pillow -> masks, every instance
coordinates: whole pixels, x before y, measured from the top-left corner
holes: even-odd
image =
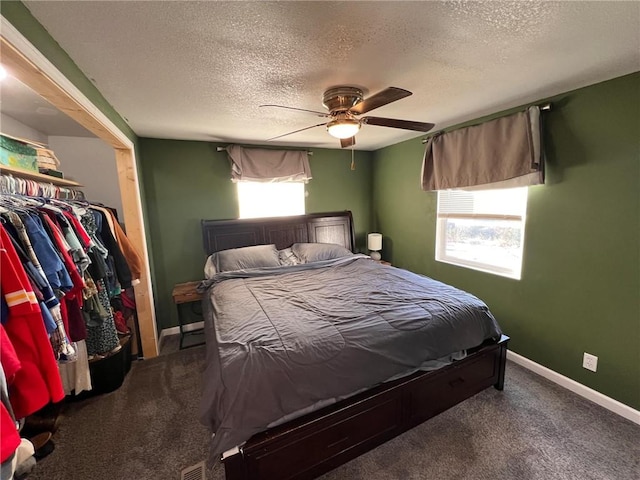
[[[333,259],[353,255],[351,251],[337,244],[319,243],[295,243],[291,248],[294,254],[304,263]]]
[[[270,245],[259,245],[239,248],[219,251],[210,256],[215,267],[215,273],[237,270],[266,267],[276,267],[281,265],[275,245]],[[207,273],[205,264],[205,274]]]
[[[302,263],[298,257],[296,256],[291,247],[278,251],[280,263],[283,266],[290,266],[297,265]]]

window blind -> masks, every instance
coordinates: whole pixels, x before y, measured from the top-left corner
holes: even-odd
[[[513,189],[464,191],[460,190],[443,190],[438,192],[438,218],[474,218],[521,219],[526,207],[526,189],[520,188]]]

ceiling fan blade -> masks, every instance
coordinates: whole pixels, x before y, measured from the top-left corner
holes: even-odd
[[[348,110],[353,114],[360,115],[393,102],[412,95],[410,91],[395,87],[390,87],[380,92],[379,92],[372,96],[365,99]]]
[[[355,145],[355,142],[356,144],[355,136],[347,138],[341,139],[340,140],[341,148],[347,148]]]
[[[330,117],[329,113],[310,110],[280,105],[270,104],[266,104],[264,105],[259,105],[259,108],[266,107],[272,107],[285,109],[304,112],[311,113],[321,117]]]
[[[378,117],[365,117],[360,120],[366,124],[389,127],[422,132],[430,131],[436,124],[403,120]]]
[[[326,121],[325,123],[322,123],[303,128],[295,131],[290,132],[274,137],[267,139],[267,141],[271,141],[277,139],[297,133],[303,131],[320,126],[322,126],[326,125]]]

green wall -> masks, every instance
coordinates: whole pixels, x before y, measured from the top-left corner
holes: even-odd
[[[471,292],[485,300],[498,319],[505,333],[511,336],[510,349],[530,359],[637,409],[640,405],[640,74],[636,73],[552,98],[553,110],[544,114],[547,160],[547,184],[529,188],[522,280],[518,281],[434,261],[437,194],[420,191],[419,183],[423,146],[418,138],[374,152],[373,199],[374,227],[384,234],[384,256],[398,266],[430,276]],[[583,351],[599,356],[598,371],[594,373],[581,368]]]
[[[140,138],[142,172],[146,198],[149,233],[153,243],[153,260],[155,275],[154,287],[158,329],[162,329],[177,325],[177,314],[171,298],[173,284],[202,279],[205,259],[200,229],[200,219],[229,219],[238,217],[236,188],[230,179],[230,165],[225,152],[216,152],[216,143]],[[356,152],[356,171],[350,171],[351,151],[314,149],[310,161],[313,178],[307,185],[306,213],[348,210],[353,212],[358,247],[364,249],[364,239],[370,227],[371,152]]]

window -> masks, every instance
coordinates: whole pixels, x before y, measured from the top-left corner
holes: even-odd
[[[305,213],[305,191],[303,182],[275,182],[271,183],[242,181],[237,183],[237,187],[239,204],[239,214],[240,218],[249,218],[278,216],[301,215]]]
[[[521,273],[527,199],[527,187],[508,189],[470,191],[454,190],[438,191],[438,203],[436,237],[436,260],[514,278],[520,279]]]

